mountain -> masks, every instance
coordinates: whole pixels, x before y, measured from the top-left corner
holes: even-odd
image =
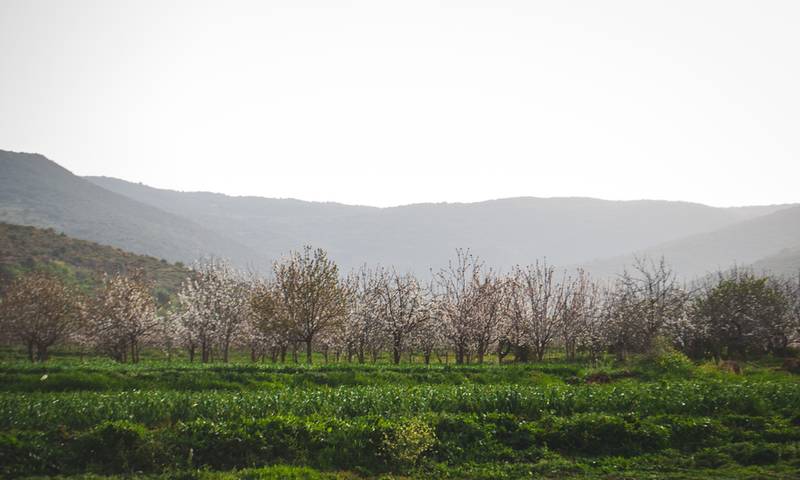
[[[257,197],[237,197],[205,192],[180,192],[155,188],[108,177],[84,177],[89,181],[103,188],[178,216],[189,219],[214,231],[232,238],[272,259],[278,258],[289,251],[309,244],[323,246],[328,235],[338,237],[340,228],[336,224],[346,217],[361,215],[380,210],[374,207],[353,206],[336,203],[309,202],[292,199],[276,199]]]
[[[9,223],[51,228],[77,238],[114,246],[136,253],[149,255],[175,261],[191,262],[202,256],[215,255],[227,257],[240,265],[267,263],[262,255],[217,232],[206,228],[191,220],[159,209],[105,189],[77,176],[41,155],[0,151],[0,221]]]
[[[663,243],[637,252],[633,254],[589,263],[586,268],[597,275],[607,275],[619,271],[625,265],[631,265],[634,255],[656,258],[663,256],[675,270],[685,277],[699,276],[734,265],[751,266],[758,270],[768,269],[778,273],[788,273],[795,269],[794,265],[800,265],[800,207],[794,206],[741,222],[706,233],[692,235],[676,241]]]
[[[783,205],[734,208],[716,208],[693,203],[658,201],[610,201],[587,198],[512,198],[470,203],[432,203],[383,208],[255,197],[239,197],[203,192],[183,192],[159,189],[106,177],[79,178],[41,155],[0,151],[0,221],[50,228],[80,238],[174,261],[190,262],[202,256],[214,255],[231,259],[235,264],[264,272],[272,259],[308,244],[325,248],[345,271],[365,263],[386,265],[423,275],[446,264],[458,247],[469,248],[492,267],[504,270],[543,258],[556,265],[588,265],[592,271],[605,274],[618,271],[631,260],[631,251],[654,256],[663,254],[687,277],[736,262],[749,264],[798,246],[799,207]]]
[[[307,244],[323,247],[347,270],[363,263],[389,265],[423,274],[446,263],[457,247],[470,248],[490,265],[506,269],[515,264],[532,262],[545,256],[551,263],[563,265],[583,263],[596,259],[622,255],[660,243],[714,230],[778,211],[786,206],[715,208],[693,203],[657,201],[609,201],[586,198],[514,198],[472,203],[417,204],[390,208],[380,208],[253,197],[235,197],[211,193],[164,190],[106,177],[86,177],[96,185],[198,223],[272,257]]]
[[[796,277],[800,274],[800,246],[784,249],[777,253],[758,260],[752,264],[752,268],[757,272],[772,272],[780,275]]]
[[[153,282],[159,297],[163,301],[171,294],[177,292],[184,279],[191,274],[190,270],[181,264],[173,264],[153,257],[133,254],[117,248],[86,241],[74,239],[50,229],[40,229],[32,227],[0,223],[0,286],[4,285],[20,273],[37,269],[43,269],[61,274],[88,288],[96,287],[100,282],[103,274],[112,274],[141,270],[149,281]]]

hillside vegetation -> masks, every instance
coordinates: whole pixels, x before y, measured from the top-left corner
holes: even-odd
[[[105,273],[110,275],[135,271],[143,271],[148,279],[155,283],[156,289],[162,295],[168,295],[177,291],[181,283],[190,273],[189,269],[180,264],[175,264],[149,256],[133,254],[117,248],[72,238],[55,230],[0,223],[0,285],[6,284],[20,273],[35,270],[48,270],[66,277],[89,289],[96,287]]]

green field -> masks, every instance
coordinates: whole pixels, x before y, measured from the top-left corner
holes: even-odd
[[[89,475],[83,478],[140,476],[158,478],[555,478],[797,478],[800,467],[800,377],[780,370],[780,360],[745,363],[742,376],[723,372],[713,364],[679,366],[641,360],[595,367],[558,361],[520,365],[317,365],[232,363],[207,365],[149,360],[135,365],[62,357],[43,365],[13,360],[0,362],[0,474],[8,478]]]

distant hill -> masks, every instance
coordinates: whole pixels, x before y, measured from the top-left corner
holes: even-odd
[[[512,198],[470,203],[432,203],[383,208],[255,197],[236,197],[212,193],[165,190],[105,177],[80,178],[40,155],[0,151],[0,221],[42,227],[51,227],[76,238],[89,240],[137,253],[187,263],[211,255],[229,258],[234,264],[264,273],[279,256],[308,244],[325,248],[346,272],[364,263],[385,265],[423,275],[446,264],[458,247],[469,248],[492,267],[505,270],[516,264],[525,264],[543,258],[558,266],[589,265],[594,272],[617,273],[635,252],[666,256],[683,275],[690,276],[733,263],[751,263],[797,246],[798,207],[783,205],[734,208],[716,208],[693,203],[645,200],[635,201],[610,201],[587,198]]]
[[[132,254],[117,248],[71,238],[54,230],[0,223],[0,289],[20,273],[37,269],[42,269],[62,274],[91,289],[99,284],[104,273],[111,274],[130,272],[140,270],[154,283],[162,301],[169,295],[177,292],[184,279],[191,274],[190,270],[181,264],[174,264],[149,256]]]
[[[115,246],[134,253],[145,254],[173,261],[191,262],[202,256],[224,256],[241,265],[266,263],[264,257],[234,240],[202,226],[189,219],[172,214],[102,188],[73,174],[41,155],[0,151],[0,221],[10,223],[56,229],[73,237]]]
[[[757,272],[765,271],[787,276],[797,277],[800,273],[800,246],[785,249],[777,253],[758,260],[752,264],[753,269]]]
[[[744,221],[706,233],[693,235],[679,240],[662,244],[638,251],[636,255],[654,258],[664,256],[677,272],[686,277],[699,276],[737,264],[743,266],[752,266],[759,270],[768,269],[782,274],[791,271],[800,254],[800,207],[790,207],[762,216]],[[588,269],[596,274],[605,275],[617,272],[625,265],[632,263],[633,255],[627,255],[587,264]]]
[[[88,177],[89,181],[109,190],[191,220],[272,257],[307,244],[324,247],[347,270],[363,263],[391,265],[425,275],[429,268],[442,266],[458,247],[470,248],[490,265],[506,269],[517,263],[527,263],[546,256],[551,263],[565,265],[625,254],[663,242],[702,232],[708,232],[785,208],[781,206],[735,208],[715,208],[693,203],[658,201],[609,201],[586,198],[514,198],[473,203],[418,204],[389,208],[380,208],[253,197],[234,197],[210,193],[163,190],[108,177]]]

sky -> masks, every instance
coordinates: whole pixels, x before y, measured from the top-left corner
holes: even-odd
[[[800,202],[800,27],[800,1],[504,1],[335,1],[80,1],[0,0],[0,149],[41,153],[79,175],[105,175],[165,188],[385,206],[424,202],[460,202],[519,196],[586,196],[620,200],[643,198],[692,201],[718,206]]]

